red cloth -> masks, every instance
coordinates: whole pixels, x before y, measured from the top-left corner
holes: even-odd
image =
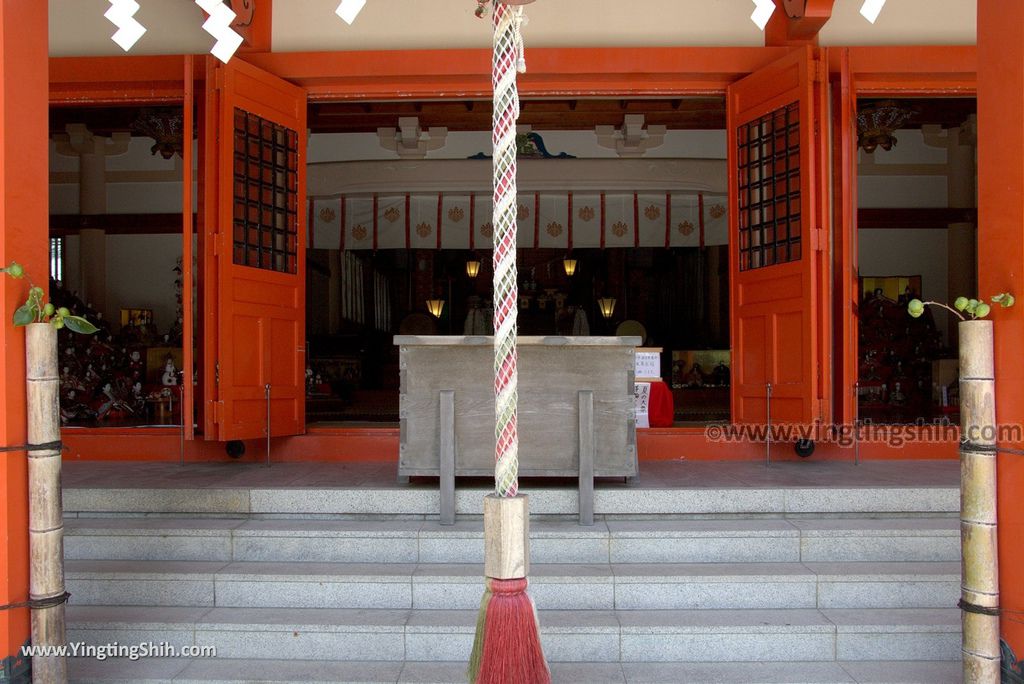
[[[648,411],[650,427],[672,427],[674,419],[674,400],[671,390],[665,382],[660,380],[651,382],[651,387]]]

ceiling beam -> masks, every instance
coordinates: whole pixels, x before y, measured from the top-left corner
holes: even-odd
[[[933,229],[946,230],[951,223],[977,223],[977,209],[971,208],[859,208],[857,214],[857,227],[861,229]]]

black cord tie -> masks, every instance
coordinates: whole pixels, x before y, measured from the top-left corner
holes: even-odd
[[[961,598],[958,602],[957,606],[964,611],[969,613],[997,617],[1001,615],[1001,610],[997,607],[990,607],[982,606],[968,602]]]
[[[38,444],[25,444],[10,446],[0,447],[0,452],[34,451],[51,450],[63,450],[64,446],[61,440]]]
[[[32,599],[22,602],[0,605],[0,612],[10,610],[23,608],[36,609],[43,609],[57,606],[67,602],[71,594],[65,591],[62,594],[42,599]]]

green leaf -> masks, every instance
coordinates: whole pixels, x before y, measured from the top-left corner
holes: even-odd
[[[29,324],[35,322],[38,314],[38,309],[27,304],[25,304],[18,308],[13,315],[13,322],[15,326],[24,326]]]
[[[98,328],[83,317],[75,316],[66,316],[62,318],[67,328],[73,332],[81,334],[91,334],[97,332]]]
[[[965,297],[961,296],[956,299],[954,303],[954,307],[959,311],[963,312],[967,307],[970,301]]]
[[[999,303],[1004,308],[1008,308],[1014,305],[1015,299],[1013,295],[1009,293],[1001,293],[992,297],[991,300],[994,303]]]
[[[918,299],[912,299],[908,304],[908,311],[909,315],[915,318],[919,317],[923,314],[924,310],[924,305],[922,301]]]
[[[979,303],[975,310],[975,314],[977,318],[983,318],[988,315],[991,309],[989,305],[985,303]]]

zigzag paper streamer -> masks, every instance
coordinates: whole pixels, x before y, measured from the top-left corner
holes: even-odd
[[[119,29],[112,35],[112,40],[126,52],[130,50],[146,31],[145,27],[133,17],[141,6],[134,0],[109,0],[111,6],[103,15]]]
[[[243,37],[229,27],[236,17],[235,13],[219,0],[195,0],[196,4],[209,14],[208,18],[203,25],[203,29],[217,40],[210,52],[221,61],[227,63],[243,41]]]
[[[753,0],[755,5],[755,9],[750,18],[757,25],[759,29],[763,31],[776,8],[774,0]]]

